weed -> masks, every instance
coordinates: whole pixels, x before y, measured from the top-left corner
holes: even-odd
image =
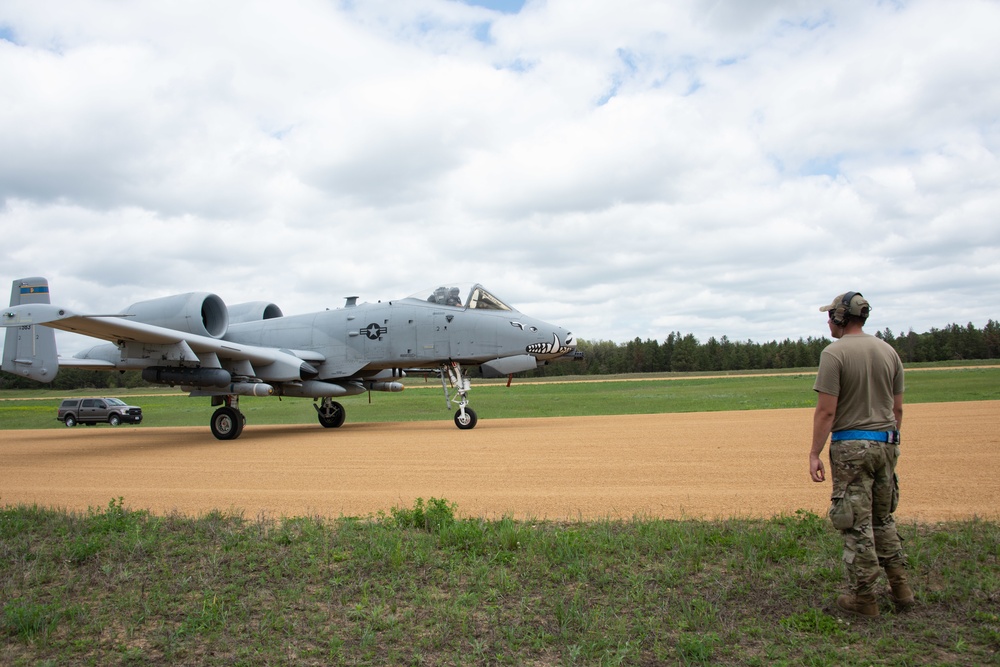
[[[24,639],[30,639],[49,630],[55,626],[57,619],[58,611],[47,605],[42,605],[25,601],[13,601],[3,606],[3,628],[5,633]]]
[[[809,609],[803,612],[796,613],[786,618],[781,620],[781,625],[791,630],[810,633],[832,636],[843,634],[843,621],[815,609]]]
[[[454,511],[456,506],[446,500],[431,497],[425,505],[423,498],[417,498],[412,509],[398,508],[394,507],[390,512],[392,519],[399,528],[416,528],[432,533],[438,533],[444,528],[455,523]]]
[[[686,663],[706,664],[711,663],[717,646],[720,642],[719,636],[714,633],[697,634],[689,633],[682,633],[678,639],[677,644],[677,651]]]

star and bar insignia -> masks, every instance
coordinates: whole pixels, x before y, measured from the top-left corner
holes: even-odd
[[[382,335],[387,334],[388,328],[373,322],[365,328],[360,330],[360,334],[364,335],[371,340],[380,340]]]

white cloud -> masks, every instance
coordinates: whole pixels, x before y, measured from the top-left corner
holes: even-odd
[[[479,280],[532,315],[557,321],[585,339],[659,338],[671,333],[762,340],[825,335],[818,306],[846,289],[862,290],[872,302],[874,327],[919,330],[1000,316],[1000,229],[994,219],[1000,204],[1000,93],[993,82],[1000,60],[1000,5],[985,0],[827,3],[718,0],[595,2],[530,0],[521,8],[472,6],[451,0],[348,3],[319,2],[121,3],[93,0],[50,6],[11,0],[0,18],[0,82],[9,103],[0,106],[1,265],[7,278],[46,274],[56,299],[83,310],[113,311],[140,299],[193,290],[214,291],[230,302],[268,298],[290,313],[340,305],[348,293],[370,300],[399,297],[442,281]]]

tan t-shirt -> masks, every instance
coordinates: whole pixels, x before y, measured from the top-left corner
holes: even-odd
[[[904,373],[901,360],[892,346],[870,334],[853,334],[844,336],[825,348],[821,355],[819,369],[813,390],[839,397],[832,431],[849,430],[888,431],[896,429],[895,418],[893,412],[894,396],[904,393]]]

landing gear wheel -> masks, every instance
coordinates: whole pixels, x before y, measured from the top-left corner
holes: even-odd
[[[235,409],[230,407],[220,407],[213,415],[210,422],[211,431],[216,438],[220,440],[230,440],[238,438],[243,429],[244,419],[242,413]]]
[[[316,408],[319,422],[324,428],[338,428],[344,424],[346,417],[346,411],[340,403],[327,399],[319,406],[313,406]]]
[[[461,409],[456,412],[454,419],[456,425],[459,429],[466,430],[474,428],[478,421],[477,414],[470,408],[466,407],[463,412]]]

